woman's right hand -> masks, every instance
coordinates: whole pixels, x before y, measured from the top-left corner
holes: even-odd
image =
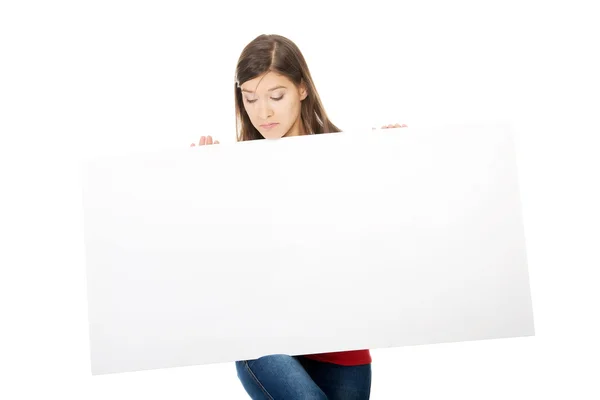
[[[200,146],[204,145],[219,144],[219,141],[217,140],[216,139],[213,143],[213,138],[210,136],[201,136],[201,137],[198,144]],[[196,143],[192,143],[191,142],[190,147],[192,147],[196,146]]]

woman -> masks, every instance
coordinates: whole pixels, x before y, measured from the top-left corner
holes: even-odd
[[[329,120],[321,101],[302,53],[292,41],[279,35],[260,35],[244,48],[237,63],[235,89],[235,102],[237,141],[265,139],[279,139],[285,137],[336,132],[342,131]],[[247,393],[254,399],[333,399],[356,400],[369,399],[371,384],[371,358],[369,350],[350,351],[299,356],[271,355],[256,359],[236,362],[237,374]],[[199,145],[219,144],[210,136],[201,136]],[[382,128],[403,127],[407,125],[394,124]]]

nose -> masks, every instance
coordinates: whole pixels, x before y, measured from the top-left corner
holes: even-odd
[[[266,120],[273,115],[273,112],[267,101],[262,101],[264,102],[260,102],[258,113],[259,113],[259,116],[262,120]]]

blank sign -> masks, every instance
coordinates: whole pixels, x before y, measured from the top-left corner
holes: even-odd
[[[97,158],[88,162],[84,175],[84,210],[92,373],[99,374],[236,361],[280,353],[294,355],[534,335],[533,320],[513,137],[509,125],[492,124],[358,131],[236,143]]]

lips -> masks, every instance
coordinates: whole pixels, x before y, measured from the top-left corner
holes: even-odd
[[[278,125],[278,123],[270,123],[269,124],[265,124],[259,125],[262,127],[260,128],[266,129],[270,129]]]

